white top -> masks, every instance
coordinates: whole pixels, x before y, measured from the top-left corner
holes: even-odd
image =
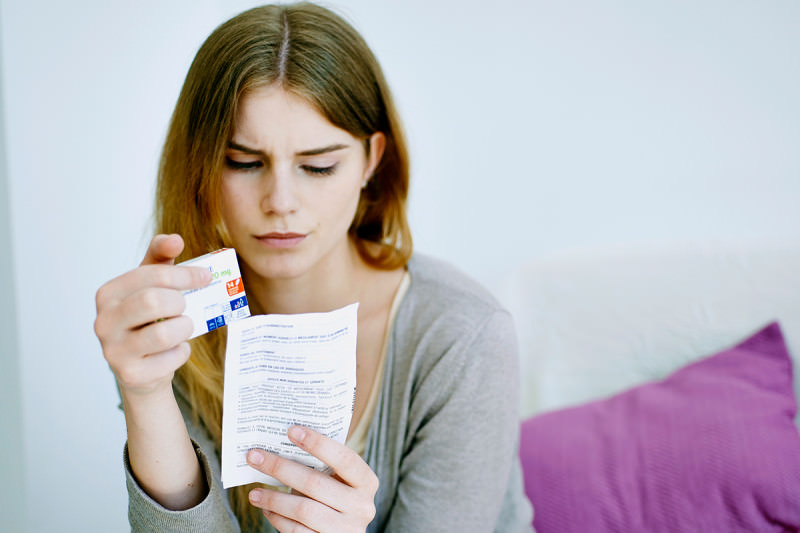
[[[355,429],[345,442],[347,446],[363,456],[366,444],[366,440],[369,428],[383,381],[384,365],[391,335],[392,327],[399,305],[408,288],[410,281],[409,275],[406,270],[394,296],[383,338],[378,363],[374,377],[371,391],[364,411]]]

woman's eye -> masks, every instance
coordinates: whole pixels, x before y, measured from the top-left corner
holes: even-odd
[[[318,176],[327,176],[331,175],[335,172],[337,165],[335,164],[330,166],[324,167],[320,167],[308,165],[302,165],[301,168],[306,172],[311,175]]]
[[[262,162],[258,160],[246,161],[238,161],[234,160],[227,156],[225,162],[228,168],[235,170],[251,170],[259,168],[262,166]]]

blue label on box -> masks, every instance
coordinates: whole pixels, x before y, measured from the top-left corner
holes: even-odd
[[[233,300],[230,301],[231,310],[234,311],[244,307],[247,306],[247,300],[245,295]]]
[[[212,331],[225,325],[224,316],[220,315],[220,316],[207,320],[207,325],[208,331]]]

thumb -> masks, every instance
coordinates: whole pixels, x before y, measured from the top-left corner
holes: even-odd
[[[177,234],[158,234],[153,237],[142,261],[140,265],[159,264],[173,264],[175,259],[183,250],[184,246],[184,242],[181,236]]]

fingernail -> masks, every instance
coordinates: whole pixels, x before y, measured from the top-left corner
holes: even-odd
[[[302,443],[306,436],[306,431],[302,427],[298,426],[294,426],[289,429],[289,435],[292,439],[298,443]]]
[[[264,460],[264,456],[262,452],[258,450],[251,450],[248,454],[248,461],[253,464],[258,465],[262,464]]]
[[[254,504],[259,502],[260,498],[260,494],[258,490],[251,490],[249,493],[249,500]]]

